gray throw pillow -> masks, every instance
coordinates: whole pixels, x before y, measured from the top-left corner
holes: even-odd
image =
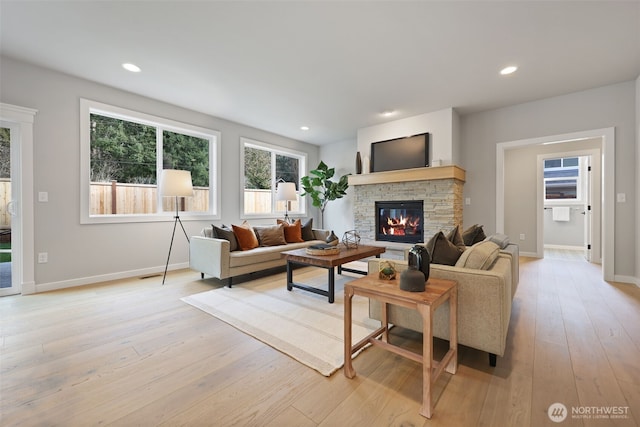
[[[308,241],[315,240],[315,236],[312,229],[313,225],[313,218],[310,218],[307,222],[303,224],[301,229],[302,233],[302,237],[304,241]]]
[[[467,229],[462,233],[462,237],[466,246],[472,246],[476,243],[480,242],[486,239],[486,236],[483,230],[483,226],[476,224]]]
[[[215,238],[227,240],[230,242],[230,251],[237,251],[239,248],[237,240],[232,230],[225,226],[219,227],[212,225],[213,229],[213,234]]]

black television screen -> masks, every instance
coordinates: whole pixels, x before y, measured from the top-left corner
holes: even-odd
[[[371,172],[376,172],[416,168],[424,167],[429,165],[429,134],[425,133],[417,135],[372,143],[371,146]]]

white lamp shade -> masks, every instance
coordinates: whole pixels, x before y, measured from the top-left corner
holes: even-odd
[[[168,169],[162,171],[160,183],[160,189],[162,197],[193,197],[193,189],[191,175],[191,171]]]
[[[276,201],[293,201],[297,200],[296,188],[295,183],[289,182],[281,182],[277,184],[276,195]]]

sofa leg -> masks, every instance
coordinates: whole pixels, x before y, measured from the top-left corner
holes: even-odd
[[[228,288],[231,288],[232,286],[232,277],[230,277],[226,279],[225,278],[223,282],[227,282],[225,283]]]
[[[204,274],[205,273],[201,272],[201,279],[204,279]]]
[[[489,363],[491,367],[496,367],[497,359],[497,355],[493,353],[489,353]]]

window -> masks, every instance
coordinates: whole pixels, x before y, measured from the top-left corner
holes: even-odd
[[[190,170],[194,189],[194,197],[178,198],[178,209],[186,214],[183,218],[217,218],[219,200],[216,190],[219,179],[219,132],[90,101],[81,99],[82,223],[163,220],[176,211],[175,198],[162,198],[157,187],[162,169]]]
[[[280,216],[286,210],[285,201],[275,201],[276,184],[280,182],[295,182],[298,196],[297,200],[289,202],[288,213],[296,215],[305,215],[305,204],[300,202],[300,181],[301,175],[306,169],[306,154],[248,139],[241,137],[241,158],[242,182],[244,193],[242,200],[242,212],[245,217],[273,217]]]
[[[582,199],[581,194],[581,185],[580,160],[577,156],[576,157],[562,158],[548,159],[544,160],[544,188],[546,201],[579,201]]]

